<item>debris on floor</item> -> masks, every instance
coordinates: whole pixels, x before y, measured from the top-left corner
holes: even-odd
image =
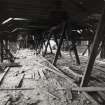
[[[40,55],[36,56],[32,50],[26,50],[28,49],[24,50],[20,50],[16,55],[19,59],[16,59],[15,62],[19,62],[22,67],[16,67],[10,68],[10,69],[3,79],[3,81],[0,87],[1,90],[2,88],[2,91],[0,91],[0,105],[96,105],[89,100],[81,93],[80,93],[77,91],[72,91],[72,88],[76,86],[74,82],[77,81],[79,81],[79,78],[81,78],[82,74],[79,74],[75,73],[71,75],[71,72],[69,71],[69,67],[65,66],[66,65],[61,64],[61,67],[58,63],[59,69],[54,66],[45,58],[44,58]],[[59,70],[60,68],[60,66],[63,71],[64,69],[66,73],[67,71],[68,77],[66,74]],[[63,61],[59,62],[61,63]],[[64,62],[65,64],[67,63],[65,62]]]

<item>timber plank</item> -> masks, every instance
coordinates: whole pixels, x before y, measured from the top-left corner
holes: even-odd
[[[4,73],[0,74],[1,75],[0,78],[0,86],[2,84],[5,77],[10,69],[8,66],[7,68],[6,68]]]
[[[14,87],[19,88],[23,85],[22,84],[25,74],[20,74],[22,75],[18,77],[20,77],[16,86]]]

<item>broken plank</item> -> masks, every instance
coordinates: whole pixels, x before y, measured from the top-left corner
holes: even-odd
[[[22,75],[18,77],[20,77],[18,82],[16,86],[14,87],[19,88],[23,85],[22,84],[25,74],[20,74]]]
[[[45,93],[55,98],[60,100],[61,99],[50,92],[46,91],[43,93]]]
[[[61,77],[65,78],[66,79],[70,81],[68,82],[72,82],[71,83],[75,81],[69,77],[62,72],[58,69],[56,67],[57,71],[46,66],[41,64],[42,63],[40,63],[36,61],[36,63],[34,60],[34,62],[48,70],[56,74]]]
[[[42,79],[46,79],[46,77],[44,73],[42,68],[38,70],[39,73]]]
[[[81,91],[83,95],[93,103],[92,105],[99,105],[98,102],[97,102],[92,98],[94,97],[92,97],[87,93],[85,91]],[[76,87],[78,86],[74,83],[73,82],[74,86],[76,86]]]
[[[64,72],[69,76],[74,79],[78,81],[81,77],[82,79],[82,75],[79,74],[74,72],[73,70],[68,67],[64,66],[63,67],[62,65],[61,70],[63,70],[63,72]]]
[[[77,88],[72,88],[72,91],[81,91],[90,92],[101,91],[105,91],[105,88],[103,87],[75,87]]]
[[[10,91],[23,90],[34,90],[34,88],[0,88],[0,91]]]
[[[22,66],[18,64],[20,63],[1,63],[0,66],[3,67],[19,67]]]
[[[0,74],[0,85],[1,85],[6,75],[10,69],[10,67],[8,67],[6,68],[4,73]]]
[[[49,65],[50,68],[52,69],[52,68],[57,71],[60,72],[62,72],[58,69],[46,59],[44,57],[40,56],[42,60],[43,58],[43,61],[46,61]]]
[[[80,91],[91,92],[104,91],[105,91],[105,88],[103,87],[73,87],[72,86],[71,91]],[[58,90],[66,90],[66,88],[58,88]]]

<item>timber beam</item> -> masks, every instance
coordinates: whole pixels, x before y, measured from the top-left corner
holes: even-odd
[[[104,8],[102,16],[99,22],[95,36],[93,43],[92,48],[88,62],[87,66],[85,70],[84,75],[81,82],[81,86],[84,87],[82,86],[87,86],[89,81],[90,77],[93,67],[95,60],[97,55],[100,42],[100,40],[102,40],[104,36],[103,37],[104,33],[103,35],[105,27],[105,8]]]
[[[57,49],[58,47],[58,42],[56,34],[54,36],[55,43],[56,41]],[[60,58],[62,55],[60,50],[60,52]]]
[[[0,43],[0,61],[2,64],[3,60],[3,40],[1,40]]]
[[[63,39],[64,39],[67,26],[67,22],[65,22],[64,27],[64,29],[61,37],[59,42],[57,51],[53,62],[53,65],[57,65],[56,64],[60,51],[63,41]]]
[[[76,64],[80,65],[80,61],[79,57],[76,46],[77,45],[73,44],[73,51],[75,55],[76,60]]]
[[[45,44],[45,50],[43,56],[45,56],[47,51],[48,45],[49,45],[52,34],[50,33],[53,31],[49,31],[48,36],[47,44]]]

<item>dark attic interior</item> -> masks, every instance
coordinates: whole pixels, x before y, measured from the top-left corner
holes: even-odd
[[[103,0],[0,0],[0,105],[105,105],[105,1]]]

